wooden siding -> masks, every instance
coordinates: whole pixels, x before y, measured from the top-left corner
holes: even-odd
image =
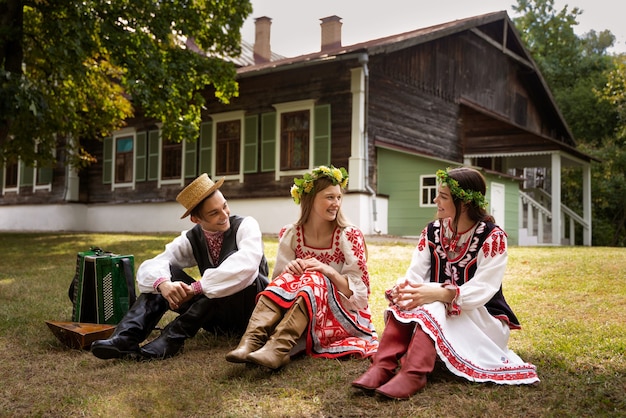
[[[464,154],[480,149],[503,152],[555,147],[553,142],[532,132],[556,138],[568,138],[558,114],[546,97],[550,97],[537,74],[524,61],[525,51],[507,37],[507,44],[520,59],[514,58],[499,48],[507,28],[505,18],[481,26],[414,43],[410,47],[388,46],[388,51],[371,53],[368,64],[367,97],[367,147],[370,181],[378,193],[385,194],[390,180],[382,175],[376,143],[439,160],[462,162]],[[347,167],[351,154],[352,102],[351,69],[361,66],[356,55],[348,55],[332,60],[304,61],[254,73],[254,67],[239,77],[239,95],[227,105],[218,102],[211,87],[203,92],[208,102],[203,112],[203,121],[209,121],[211,114],[244,110],[247,124],[255,123],[259,142],[255,145],[249,135],[245,138],[247,149],[256,150],[256,155],[246,155],[243,182],[228,180],[222,189],[228,198],[257,198],[286,196],[293,181],[293,176],[284,176],[277,181],[274,171],[264,169],[261,140],[263,117],[275,111],[273,104],[313,100],[316,106],[327,105],[331,110],[330,164]],[[85,141],[85,147],[99,161],[80,171],[79,201],[85,203],[151,202],[172,201],[180,190],[180,184],[158,186],[154,161],[156,154],[146,154],[140,162],[149,167],[139,175],[134,188],[113,189],[103,181],[103,154],[101,141]],[[52,192],[21,189],[19,195],[9,193],[0,199],[0,204],[31,203],[53,203],[63,201],[65,190],[65,169],[60,162],[54,170]],[[196,143],[187,143],[186,161],[185,183],[189,182],[207,166]],[[139,135],[156,128],[154,122],[138,117],[127,122]]]
[[[379,193],[388,196],[388,233],[392,235],[405,236],[418,236],[427,223],[436,218],[436,207],[420,207],[420,175],[433,174],[439,169],[446,167],[444,163],[422,157],[380,148],[377,152],[378,156],[378,177],[385,180],[379,183]]]
[[[203,120],[209,120],[211,114],[241,110],[246,111],[246,117],[256,116],[258,143],[255,167],[250,158],[246,156],[247,166],[243,183],[236,181],[226,181],[221,189],[228,198],[252,198],[288,196],[293,180],[293,176],[285,176],[276,182],[274,171],[263,173],[261,162],[261,149],[262,115],[274,112],[273,104],[313,99],[316,105],[329,105],[331,113],[331,161],[334,165],[347,167],[351,151],[350,137],[351,133],[351,108],[350,69],[354,64],[343,62],[321,67],[314,67],[286,72],[272,73],[256,77],[250,77],[239,80],[239,97],[233,99],[229,105],[220,104],[212,97],[212,91],[208,90],[204,93],[209,102],[203,112]],[[80,199],[86,203],[119,202],[172,201],[181,189],[180,185],[164,185],[157,187],[158,181],[135,182],[135,189],[123,188],[112,190],[110,184],[102,184],[102,148],[100,142],[91,142],[90,151],[99,161],[81,173],[81,190],[89,192]],[[140,132],[154,127],[153,123],[140,119],[131,124]],[[198,147],[198,143],[188,143],[187,146]],[[189,183],[193,178],[186,178],[185,183]]]
[[[425,45],[407,49],[385,56],[376,56],[372,58],[370,69],[370,80],[368,124],[368,135],[375,140],[412,151],[424,153],[436,157],[454,160],[462,160],[462,155],[457,128],[458,106],[447,93],[450,88],[437,84],[437,79],[427,75],[434,71],[440,71],[430,56],[436,56],[436,52],[430,51]]]

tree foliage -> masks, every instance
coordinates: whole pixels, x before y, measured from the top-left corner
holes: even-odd
[[[607,51],[614,44],[615,38],[608,30],[597,32],[593,30],[580,37],[575,34],[574,28],[578,23],[576,18],[584,12],[576,8],[569,10],[567,5],[559,11],[554,10],[554,0],[519,0],[514,10],[521,14],[514,22],[546,81],[553,92],[555,99],[581,150],[601,161],[592,163],[593,235],[593,245],[626,245],[625,185],[626,153],[624,149],[626,134],[626,68],[623,57],[610,55]],[[581,187],[582,177],[579,169],[564,169],[563,180],[564,184],[562,201],[575,210],[581,210]]]
[[[176,141],[197,139],[203,97],[199,91],[213,85],[216,97],[226,103],[238,93],[234,65],[223,58],[237,56],[240,52],[240,29],[251,10],[251,2],[244,0],[172,0],[166,1],[134,0],[63,0],[0,0],[0,158],[12,163],[18,158],[27,163],[43,163],[53,161],[58,143],[66,143],[72,157],[70,164],[87,164],[91,158],[82,148],[81,141],[102,137],[123,125],[124,120],[140,113],[162,123],[163,138]]]

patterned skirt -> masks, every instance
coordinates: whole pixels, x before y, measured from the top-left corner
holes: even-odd
[[[539,381],[535,366],[525,362],[515,353],[507,347],[509,332],[508,327],[489,314],[485,308],[463,312],[457,316],[448,316],[444,303],[434,302],[409,311],[403,310],[391,303],[384,316],[392,315],[402,323],[416,322],[434,341],[438,356],[452,373],[474,382],[491,382],[510,385],[535,383]]]
[[[356,312],[345,310],[341,303],[341,297],[336,288],[329,279],[319,272],[308,272],[302,275],[295,276],[289,273],[285,273],[275,278],[259,295],[264,295],[283,308],[289,309],[298,297],[302,297],[306,303],[310,323],[306,332],[306,353],[314,357],[333,358],[348,356],[360,358],[370,357],[377,351],[378,339],[371,320],[371,315],[368,309]]]

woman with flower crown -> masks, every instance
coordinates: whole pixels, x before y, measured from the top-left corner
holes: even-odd
[[[301,178],[294,179],[291,195],[296,204],[301,204],[301,214],[299,220],[282,228],[279,234],[279,244],[272,282],[261,292],[245,333],[236,349],[225,355],[228,361],[238,363],[253,363],[276,370],[289,362],[291,355],[301,351],[303,343],[307,354],[315,357],[334,358],[349,356],[364,358],[373,355],[379,346],[368,305],[370,291],[367,267],[367,250],[362,232],[356,227],[348,224],[341,211],[343,192],[348,182],[348,174],[344,168],[336,168],[332,166],[319,166]]]
[[[369,393],[376,393],[390,399],[407,399],[426,386],[426,375],[433,370],[436,359],[440,359],[451,372],[473,382],[491,382],[499,384],[531,384],[539,381],[535,366],[525,362],[507,346],[510,330],[520,328],[519,322],[503,296],[502,283],[507,261],[507,247],[506,234],[486,211],[486,186],[484,178],[477,170],[462,167],[437,171],[438,193],[434,201],[437,205],[437,219],[426,226],[422,232],[406,274],[385,294],[390,303],[385,313],[386,324],[378,349],[368,370],[360,377],[352,382],[352,386]]]

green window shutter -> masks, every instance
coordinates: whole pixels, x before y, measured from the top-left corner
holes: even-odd
[[[256,173],[258,170],[258,115],[250,116],[245,118],[245,127],[244,150],[244,173]]]
[[[266,113],[261,116],[261,171],[265,172],[270,171],[274,171],[276,168],[276,160],[275,156],[277,136],[276,119],[276,115],[275,111],[270,113]]]
[[[212,122],[206,122],[201,124],[200,131],[199,158],[199,173],[206,173],[211,176],[212,168],[211,164],[212,142]]]
[[[158,130],[148,131],[148,158],[147,162],[148,168],[147,170],[148,176],[147,180],[152,181],[158,180],[159,170],[159,137],[160,133]]]
[[[185,142],[183,145],[185,162],[184,169],[185,172],[184,175],[185,178],[195,178],[197,171],[197,149],[198,141],[191,142]]]
[[[102,176],[103,180],[103,184],[112,184],[112,176],[113,154],[113,137],[107,137],[103,139],[103,172]]]
[[[314,128],[313,161],[313,166],[325,165],[329,164],[331,160],[331,136],[330,105],[322,105],[314,107]]]
[[[38,169],[38,179],[37,184],[44,185],[52,183],[53,168],[49,167],[43,167]]]
[[[3,177],[5,169],[5,165],[3,161],[1,165],[0,163],[0,192],[2,192],[2,191],[4,187],[4,181]],[[1,198],[1,193],[0,195]]]
[[[147,132],[141,132],[136,134],[136,151],[135,155],[136,169],[136,175],[135,180],[139,182],[147,180],[146,179],[147,153]]]
[[[33,186],[34,178],[34,168],[31,166],[27,166],[22,162],[20,160],[20,179],[19,186]]]

